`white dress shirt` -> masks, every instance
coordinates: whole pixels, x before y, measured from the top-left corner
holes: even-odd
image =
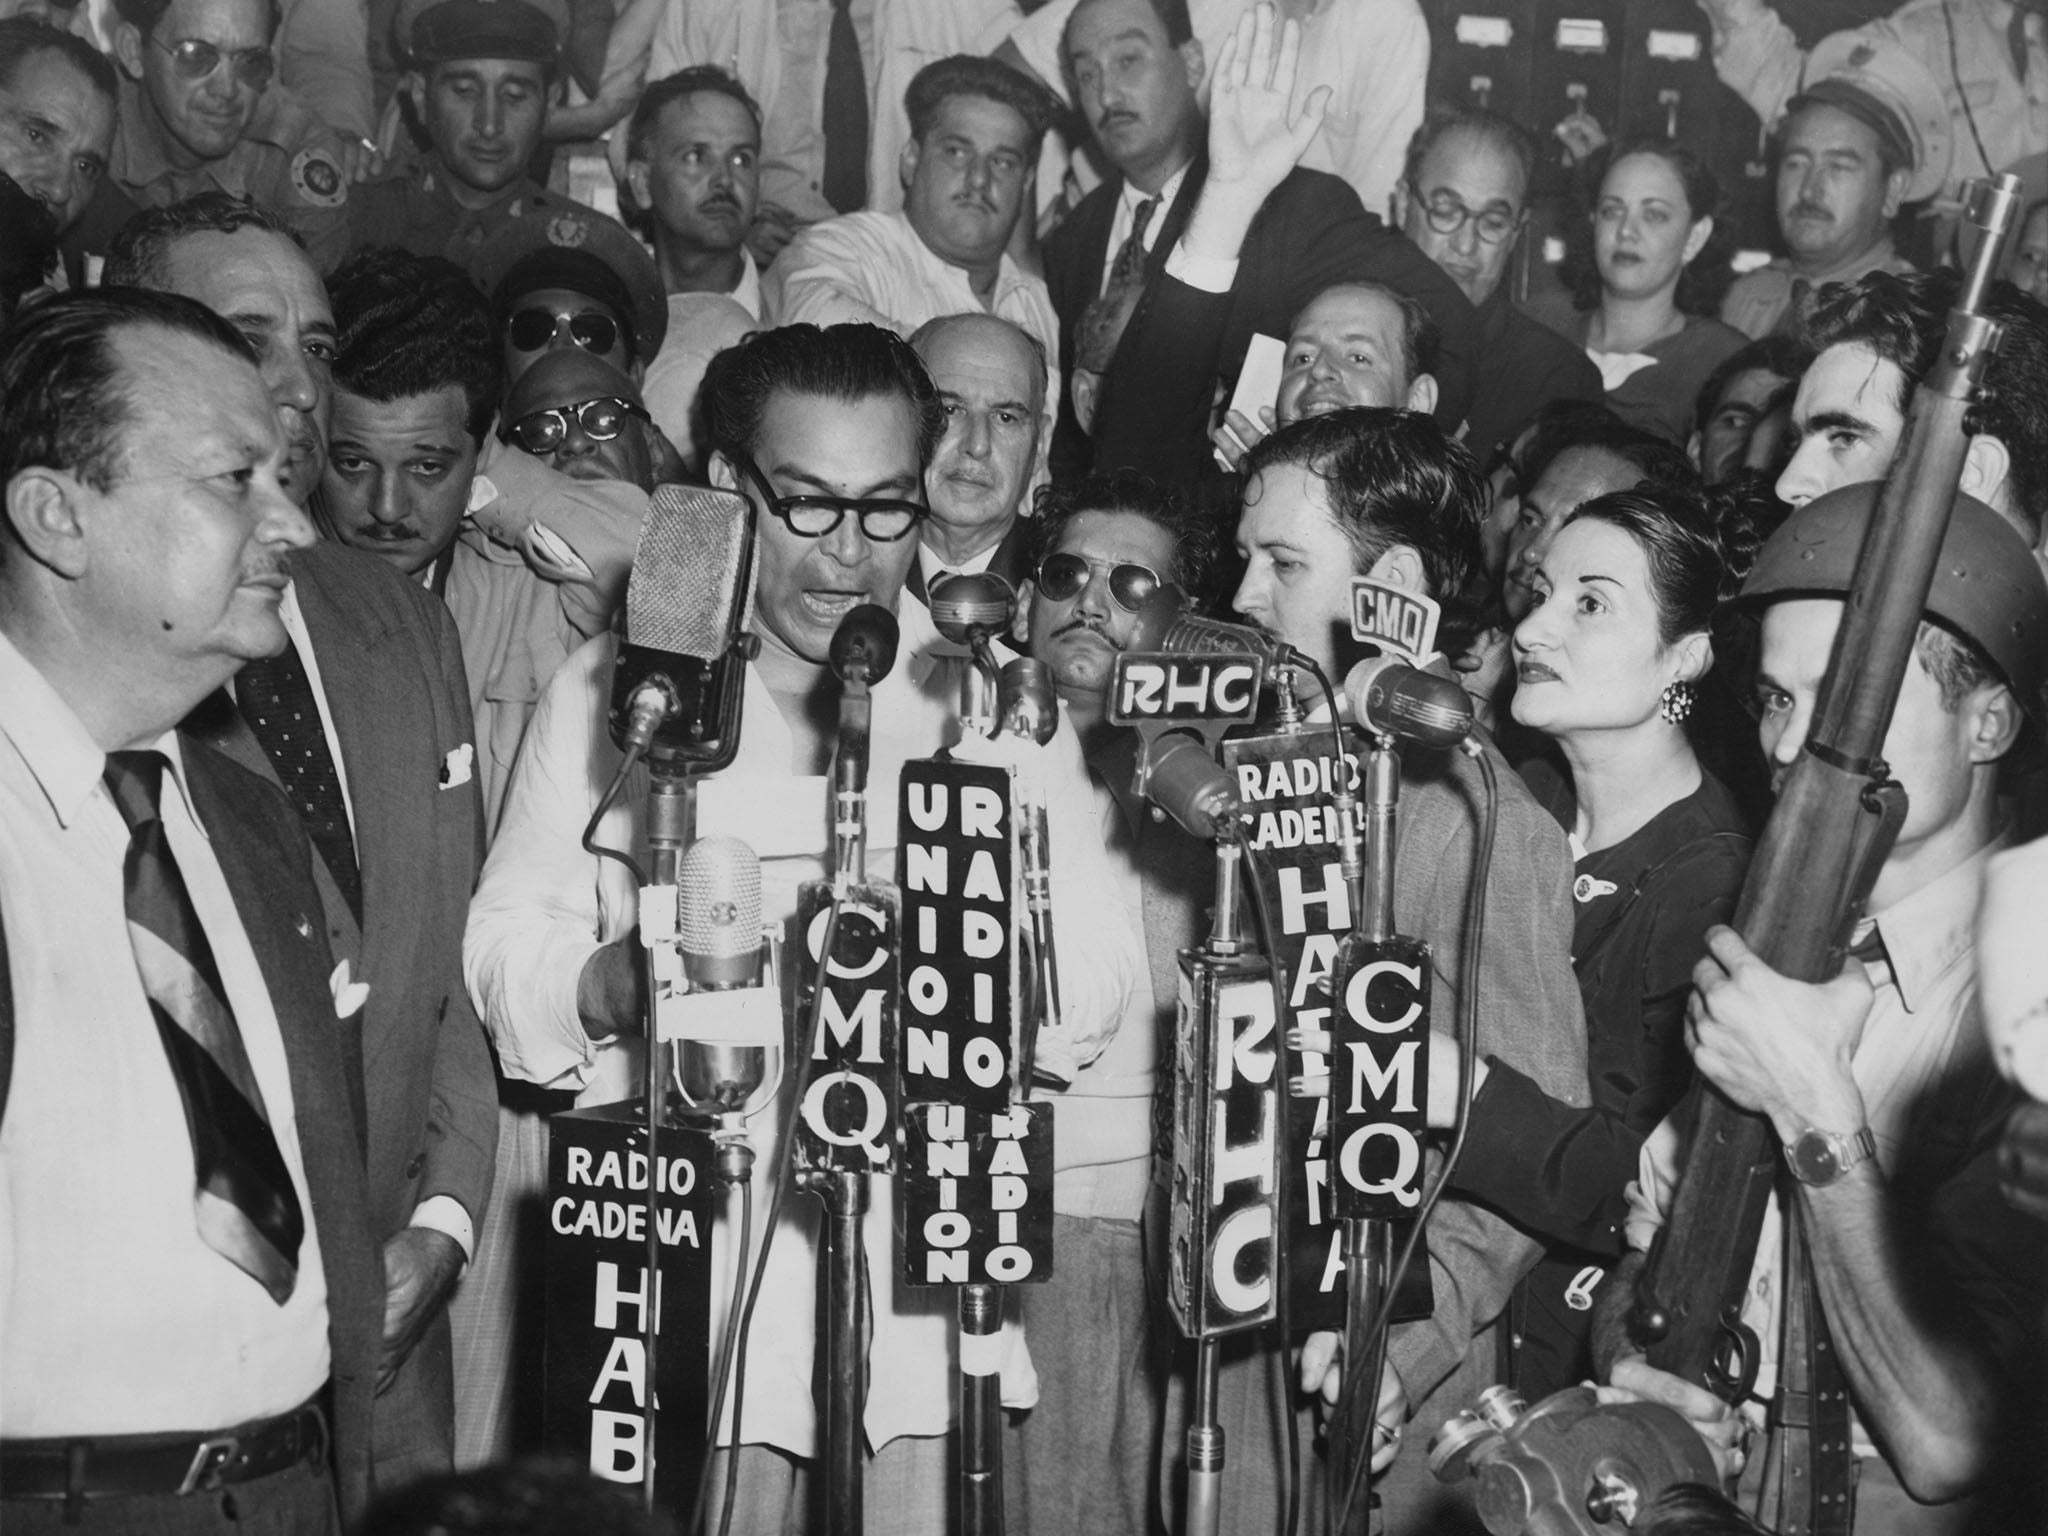
[[[0,901],[16,1008],[15,1052],[0,1139],[0,1438],[39,1438],[218,1429],[292,1410],[329,1378],[328,1306],[316,1211],[305,1179],[284,1042],[266,984],[211,844],[188,799],[176,733],[153,744],[170,759],[160,803],[165,833],[207,937],[305,1221],[294,1291],[281,1308],[255,1280],[201,1240],[194,1217],[195,1167],[183,1105],[129,944],[123,884],[129,830],[101,781],[106,756],[37,669],[0,635]]]
[[[509,1076],[579,1091],[579,1104],[614,1102],[640,1091],[638,1041],[588,1039],[576,1005],[583,964],[602,946],[634,931],[638,894],[615,861],[595,859],[580,847],[584,826],[620,760],[605,726],[615,639],[605,634],[580,649],[555,673],[533,718],[472,910],[463,954],[466,979]],[[1141,940],[1117,910],[1096,795],[1069,729],[1044,750],[1066,1047],[1080,1063],[1095,1059],[1121,1021],[1146,974]],[[826,877],[831,845],[828,779],[791,771],[796,741],[765,682],[748,668],[739,751],[733,767],[698,782],[698,832],[740,836],[761,856],[763,913],[780,927],[793,915],[801,883]],[[955,1419],[955,1300],[950,1290],[905,1288],[897,1279],[892,1182],[875,1179],[865,1233],[874,1315],[866,1435],[876,1448],[901,1435],[943,1435]],[[788,1199],[756,1317],[778,1321],[752,1335],[742,1443],[773,1445],[800,1457],[817,1454],[817,1429],[811,1392],[815,1305],[817,1202]],[[936,637],[916,604],[905,604],[899,664],[874,688],[869,870],[893,877],[899,771],[905,760],[932,755],[956,735],[953,698],[930,652]],[[641,823],[649,778],[637,767],[596,831],[596,842],[645,856]],[[718,1222],[710,1249],[714,1338],[730,1301],[732,1222]],[[1019,1336],[1011,1331],[1005,1361],[1005,1401],[1028,1407],[1037,1392]],[[781,1104],[748,1123],[756,1149],[773,1148]],[[778,1174],[765,1156],[757,1167],[757,1187]]]

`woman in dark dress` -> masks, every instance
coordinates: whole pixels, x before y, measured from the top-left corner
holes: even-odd
[[[1717,604],[1738,585],[1757,543],[1739,503],[1661,486],[1613,494],[1585,503],[1557,534],[1535,580],[1536,605],[1515,629],[1515,719],[1551,739],[1564,769],[1538,765],[1527,771],[1531,787],[1565,825],[1576,857],[1574,959],[1587,1015],[1591,1107],[1560,1105],[1513,1068],[1491,1059],[1480,1063],[1471,1131],[1456,1185],[1553,1244],[1517,1294],[1515,1384],[1531,1399],[1583,1378],[1592,1291],[1620,1250],[1624,1185],[1635,1176],[1640,1143],[1679,1098],[1690,1078],[1683,1013],[1706,928],[1730,919],[1751,851],[1746,819],[1725,787],[1702,767],[1682,723],[1713,657],[1708,627]],[[1430,1065],[1433,1083],[1455,1082],[1457,1046],[1438,1033]]]

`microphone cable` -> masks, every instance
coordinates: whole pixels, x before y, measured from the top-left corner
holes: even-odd
[[[1442,1197],[1465,1147],[1470,1127],[1478,1035],[1477,989],[1484,932],[1485,900],[1496,835],[1499,804],[1497,772],[1490,757],[1483,752],[1475,754],[1485,792],[1485,811],[1474,856],[1472,880],[1467,893],[1465,923],[1467,941],[1460,964],[1458,1110],[1451,1141],[1438,1174],[1420,1208],[1391,1271],[1386,1289],[1387,1303],[1376,1323],[1371,1357],[1384,1360],[1391,1323],[1392,1304],[1422,1243],[1428,1220]],[[1335,1530],[1344,1531],[1372,1460],[1368,1435],[1368,1455],[1356,1458],[1338,1513]]]

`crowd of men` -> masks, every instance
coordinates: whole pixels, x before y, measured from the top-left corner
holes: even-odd
[[[961,648],[931,611],[947,579],[998,575],[1018,594],[1001,653],[1042,663],[1059,696],[1057,730],[1010,753],[1047,810],[1061,1007],[1037,1043],[1055,1115],[1054,1279],[1012,1289],[1000,1339],[1005,1507],[1021,1532],[1178,1530],[1192,1354],[1163,1308],[1165,1154],[1155,1127],[1173,1076],[1182,951],[1206,935],[1215,854],[1144,801],[1137,738],[1105,708],[1116,657],[1147,644],[1160,598],[1257,627],[1336,680],[1352,662],[1352,581],[1368,576],[1440,607],[1439,656],[1481,721],[1473,754],[1409,750],[1394,893],[1401,928],[1431,945],[1440,1031],[1471,993],[1478,1040],[1470,1158],[1431,1215],[1417,1259],[1429,1303],[1391,1326],[1365,1450],[1385,1532],[1478,1531],[1471,1488],[1431,1475],[1430,1436],[1489,1385],[1596,1379],[1604,1402],[1658,1401],[1690,1420],[1724,1487],[1672,1530],[1798,1529],[1783,1467],[1809,1441],[1801,1340],[1824,1320],[1858,1536],[2039,1528],[2048,1225],[2048,1063],[2040,745],[2048,725],[2048,203],[2029,208],[1983,309],[2003,332],[1966,416],[1957,507],[1882,756],[1909,799],[1840,977],[1794,982],[1704,917],[1673,954],[1679,1072],[1767,1119],[1789,1157],[1740,1309],[1767,1369],[1737,1402],[1647,1364],[1626,1314],[1689,1155],[1690,1109],[1617,1131],[1579,921],[1604,887],[1525,691],[1559,678],[1615,599],[1550,558],[1583,508],[1638,496],[1692,509],[1694,544],[1649,555],[1659,593],[1705,548],[1712,652],[1666,635],[1611,687],[1686,735],[1752,835],[1808,737],[1861,542],[1960,293],[1956,253],[1923,238],[1963,179],[2048,156],[2048,28],[2030,0],[1926,0],[1805,54],[1763,0],[1706,0],[1716,66],[1771,128],[1779,242],[1717,299],[1732,341],[1677,436],[1626,423],[1603,403],[1622,379],[1522,304],[1517,273],[1550,126],[1422,102],[1429,36],[1414,0],[0,0],[0,1525],[147,1532],[355,1530],[413,1490],[537,1451],[547,1117],[637,1093],[649,1005],[639,889],[609,848],[645,851],[646,768],[625,763],[606,718],[627,581],[657,486],[707,485],[747,499],[756,551],[738,759],[700,783],[697,823],[759,852],[767,923],[792,924],[800,885],[832,872],[833,634],[864,603],[896,614],[903,658],[873,691],[871,860],[894,867],[899,769],[962,745]],[[896,1282],[896,1194],[878,1179],[867,1215],[865,1503],[872,1532],[947,1531],[958,1442],[954,1297]],[[764,1316],[707,1475],[743,1533],[819,1529],[819,1225],[794,1196],[759,1284]],[[1328,1518],[1327,1420],[1350,1365],[1328,1330],[1233,1337],[1213,1400],[1230,1444],[1224,1530]],[[1563,1265],[1580,1355],[1543,1377],[1527,1308],[1539,1267]],[[721,1211],[708,1262],[728,1276],[739,1231]],[[750,1125],[772,1146],[786,1102]]]

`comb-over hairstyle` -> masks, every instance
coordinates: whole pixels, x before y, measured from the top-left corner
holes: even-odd
[[[109,248],[101,280],[109,285],[163,290],[169,286],[169,253],[180,239],[199,233],[231,234],[252,227],[280,236],[303,248],[303,241],[273,212],[252,200],[220,191],[205,191],[162,207],[147,208],[129,219],[116,234]]]

